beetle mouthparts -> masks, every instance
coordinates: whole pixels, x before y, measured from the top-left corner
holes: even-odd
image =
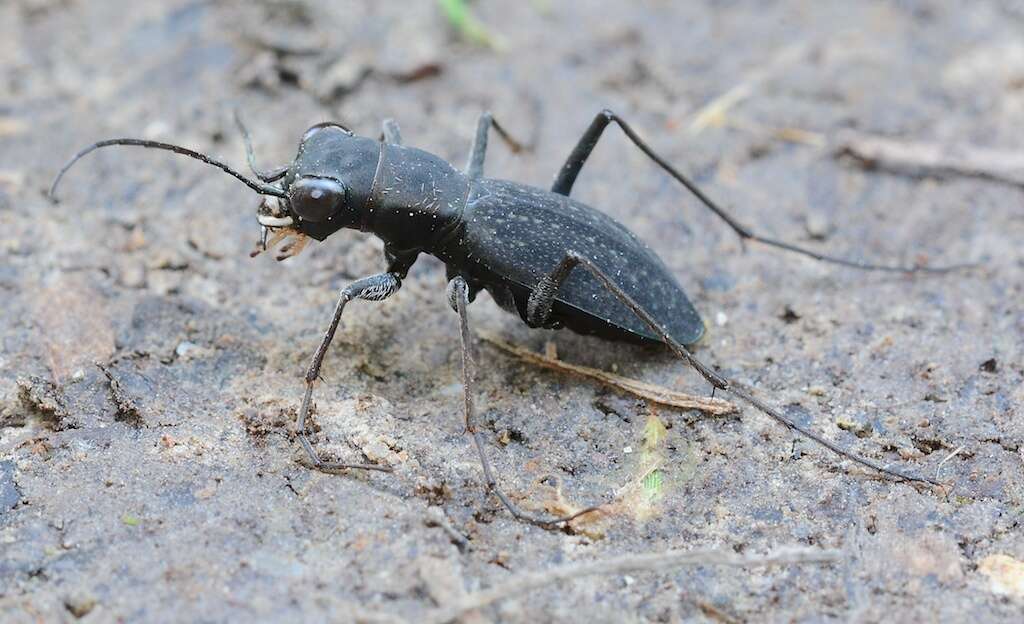
[[[294,220],[283,208],[281,200],[276,197],[271,197],[263,196],[257,209],[257,219],[260,224],[265,227],[276,228],[284,228],[294,225]]]
[[[309,242],[310,238],[304,234],[289,227],[276,228],[272,229],[264,224],[261,229],[261,236],[255,247],[250,253],[250,257],[255,257],[275,246],[284,239],[292,238],[281,247],[274,259],[280,261],[295,256],[302,252]]]
[[[295,220],[282,205],[281,199],[273,197],[268,197],[264,196],[260,201],[259,205],[256,209],[256,220],[265,227],[287,227],[294,224]]]

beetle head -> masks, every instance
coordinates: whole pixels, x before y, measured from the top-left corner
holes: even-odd
[[[265,196],[256,213],[261,225],[273,231],[278,228],[289,229],[297,234],[321,240],[342,228],[360,228],[363,223],[379,155],[379,143],[370,139],[356,136],[348,129],[338,123],[329,122],[316,125],[305,132],[300,142],[296,157],[286,171],[282,171],[282,197]]]

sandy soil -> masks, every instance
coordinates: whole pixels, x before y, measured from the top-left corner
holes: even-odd
[[[828,147],[844,130],[952,145],[1024,150],[1024,12],[1015,2],[477,2],[473,12],[491,35],[490,46],[464,41],[431,3],[14,0],[0,4],[0,570],[0,619],[7,621],[336,621],[409,619],[525,573],[622,554],[712,548],[753,556],[786,547],[839,550],[837,562],[738,569],[704,565],[551,582],[464,616],[462,621],[1018,621],[1024,604],[1023,310],[1024,190],[975,177],[868,169]],[[981,263],[974,271],[923,277],[857,272],[739,243],[734,235],[611,130],[578,183],[578,196],[628,224],[672,266],[711,328],[699,355],[809,427],[867,457],[940,477],[953,491],[885,480],[809,444],[750,409],[730,419],[652,408],[598,386],[527,365],[481,343],[480,404],[493,460],[509,493],[528,510],[571,509],[622,494],[627,500],[601,519],[552,532],[517,522],[482,492],[480,467],[460,426],[461,376],[457,321],[444,299],[444,266],[423,258],[396,297],[383,304],[354,303],[328,357],[317,399],[317,444],[341,458],[389,462],[394,474],[327,475],[305,469],[292,429],[305,367],[341,286],[384,266],[380,242],[346,231],[284,263],[247,255],[258,235],[254,194],[223,174],[187,159],[127,148],[96,153],[68,175],[57,207],[42,194],[62,162],[84,144],[110,136],[141,136],[187,144],[245,165],[231,110],[244,111],[264,167],[289,162],[302,130],[334,118],[373,136],[385,116],[399,119],[406,142],[463,163],[479,112],[488,109],[535,148],[516,157],[495,141],[486,168],[490,175],[545,186],[594,114],[607,105],[625,116],[653,145],[758,231],[836,254],[888,262]],[[553,340],[562,359],[697,393],[709,388],[666,353],[526,327],[482,295],[470,309],[473,326],[539,352]],[[731,106],[695,125],[701,109],[726,94]],[[657,492],[636,485],[654,463],[660,468]],[[656,417],[669,428],[657,444],[645,437]]]

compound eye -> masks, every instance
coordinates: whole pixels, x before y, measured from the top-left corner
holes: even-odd
[[[303,220],[313,222],[321,222],[326,221],[342,209],[345,203],[346,195],[346,189],[344,185],[332,179],[320,178],[302,178],[291,185],[289,192],[289,201],[292,211]]]

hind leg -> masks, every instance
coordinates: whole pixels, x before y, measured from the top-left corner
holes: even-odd
[[[540,281],[528,300],[527,311],[532,322],[543,323],[549,314],[559,288],[573,270],[580,267],[592,274],[601,284],[650,328],[677,356],[695,369],[715,388],[732,394],[773,419],[841,456],[876,471],[902,480],[941,485],[937,481],[886,467],[864,458],[829,441],[792,421],[775,408],[768,405],[731,380],[720,375],[695,357],[686,347],[672,338],[653,317],[589,259],[570,250],[558,265]]]
[[[495,494],[502,504],[516,519],[545,528],[550,528],[565,523],[599,508],[590,507],[565,517],[551,518],[543,518],[523,512],[505,495],[499,487],[486,452],[484,435],[476,428],[475,384],[476,372],[476,361],[472,339],[469,329],[467,309],[469,301],[469,286],[461,276],[456,276],[449,283],[447,292],[450,305],[459,314],[462,352],[464,391],[464,408],[466,432],[471,435],[483,469],[486,490]]]
[[[489,131],[492,127],[513,153],[517,153],[524,149],[521,143],[517,141],[495,120],[490,112],[484,112],[478,120],[475,138],[467,163],[465,170],[466,175],[471,179],[477,179],[483,176],[483,168],[488,141]]]

